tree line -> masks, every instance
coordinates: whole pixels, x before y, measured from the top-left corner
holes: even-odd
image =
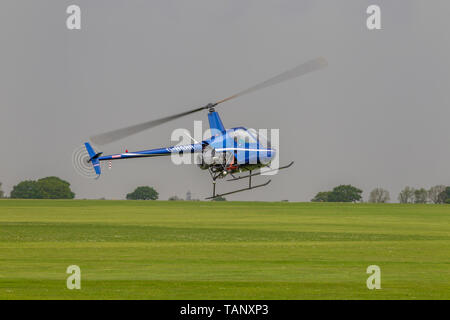
[[[442,185],[437,185],[427,190],[423,188],[417,189],[407,186],[399,193],[398,197],[399,203],[427,203],[444,204],[442,203],[450,204],[450,187]]]
[[[397,198],[400,203],[409,203],[424,204],[428,203],[441,204],[450,204],[450,187],[442,185],[432,186],[429,190],[422,188],[416,189],[408,186],[401,190]],[[310,201],[314,202],[362,202],[362,195],[363,191],[360,189],[351,185],[341,185],[334,188],[330,191],[318,192],[315,197]],[[370,192],[368,202],[373,203],[386,203],[391,200],[389,192],[382,188],[375,188]]]
[[[15,199],[75,199],[75,193],[71,190],[70,183],[55,176],[50,177],[47,177],[36,180],[26,180],[21,182],[14,186],[10,194],[10,198]],[[154,187],[147,186],[139,186],[133,191],[125,195],[127,200],[159,200],[159,194]],[[0,199],[5,197],[4,191],[2,189],[2,184],[0,181]],[[184,200],[177,197],[177,196],[173,196],[168,199],[174,201]],[[198,200],[196,199],[191,199],[191,194],[189,190],[186,196],[186,200]],[[225,197],[219,197],[214,200],[217,201],[225,201]]]
[[[10,194],[10,198],[21,199],[75,199],[75,194],[70,187],[70,183],[55,176],[51,176],[36,180],[26,180],[21,182],[14,186]],[[416,189],[412,187],[407,186],[401,190],[397,198],[400,203],[410,203],[423,204],[427,203],[442,204],[450,204],[450,186],[436,185],[429,189],[421,188]],[[314,202],[362,202],[363,200],[361,189],[351,185],[340,185],[329,191],[318,192],[315,197],[310,201]],[[155,200],[159,199],[159,194],[154,187],[147,186],[141,186],[126,195],[126,200]],[[369,195],[368,202],[375,203],[386,203],[391,200],[389,192],[382,188],[374,188]],[[184,200],[176,196],[173,196],[168,199],[174,201]],[[5,195],[1,188],[2,184],[0,181],[0,198],[3,198]],[[186,200],[192,200],[190,190],[186,195]],[[225,201],[225,197],[218,197],[213,201]]]
[[[51,176],[36,180],[26,180],[21,182],[14,186],[10,194],[10,198],[15,199],[75,199],[75,194],[70,187],[70,183],[55,176]],[[133,191],[125,195],[127,200],[159,200],[159,194],[154,187],[147,186],[139,186]],[[2,189],[2,184],[0,181],[0,199],[5,197],[4,191]],[[186,200],[192,200],[190,191],[188,191]],[[183,200],[183,199],[173,196],[168,199],[171,200]],[[226,198],[219,198],[215,201],[224,201]]]

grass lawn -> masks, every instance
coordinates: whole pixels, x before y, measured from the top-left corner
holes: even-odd
[[[450,299],[450,205],[353,204],[234,202],[97,201],[85,200],[62,201],[55,200],[0,200],[0,299]],[[377,264],[381,269],[381,290],[369,290],[366,286],[366,267]],[[78,265],[81,269],[81,290],[67,290],[66,284],[68,265]]]

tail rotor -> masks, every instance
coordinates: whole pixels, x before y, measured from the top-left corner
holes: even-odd
[[[89,178],[95,178],[99,177],[101,173],[101,169],[100,162],[98,158],[102,153],[96,153],[92,147],[89,143],[84,143],[86,144],[75,149],[72,155],[72,163],[74,168],[76,172],[82,176]]]

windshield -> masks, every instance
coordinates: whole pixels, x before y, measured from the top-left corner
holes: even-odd
[[[233,131],[229,133],[229,134],[239,146],[243,145],[246,143],[257,143],[257,141],[256,136],[253,136],[243,129],[237,129]]]
[[[256,130],[251,128],[247,130],[249,134],[253,136],[259,143],[259,147],[262,148],[270,148],[270,142],[268,138],[267,137],[267,130]]]

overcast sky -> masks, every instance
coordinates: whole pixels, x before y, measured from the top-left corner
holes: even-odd
[[[340,184],[352,184],[364,189],[365,199],[372,188],[381,187],[388,189],[394,201],[401,188],[407,185],[426,188],[438,184],[450,185],[450,101],[449,97],[450,81],[450,2],[446,0],[370,0],[335,1],[299,0],[262,1],[258,0],[209,0],[95,1],[81,0],[65,1],[3,0],[0,5],[0,145],[1,149],[0,180],[8,193],[18,181],[55,175],[69,181],[78,198],[124,198],[125,194],[140,185],[155,186],[163,200],[175,194],[183,198],[189,189],[195,198],[203,198],[211,193],[210,175],[193,165],[176,166],[167,158],[142,159],[113,162],[112,170],[105,170],[100,180],[87,179],[74,172],[71,154],[91,135],[182,111],[220,99],[312,58],[323,56],[329,61],[329,67],[301,78],[226,103],[218,110],[226,127],[280,128],[280,164],[295,160],[295,166],[273,177],[269,187],[230,196],[234,200],[275,200],[308,201],[319,191],[324,191]],[[206,113],[199,113],[100,148],[105,154],[173,145],[169,136],[175,128],[193,129],[193,120],[207,120]],[[371,4],[380,4],[382,12],[382,31],[369,31],[366,27],[366,8]],[[80,5],[82,12],[82,30],[69,32],[66,27],[66,7],[71,4]],[[241,183],[224,182],[218,185],[219,192],[242,187]],[[262,182],[268,178],[260,177],[256,180]]]

